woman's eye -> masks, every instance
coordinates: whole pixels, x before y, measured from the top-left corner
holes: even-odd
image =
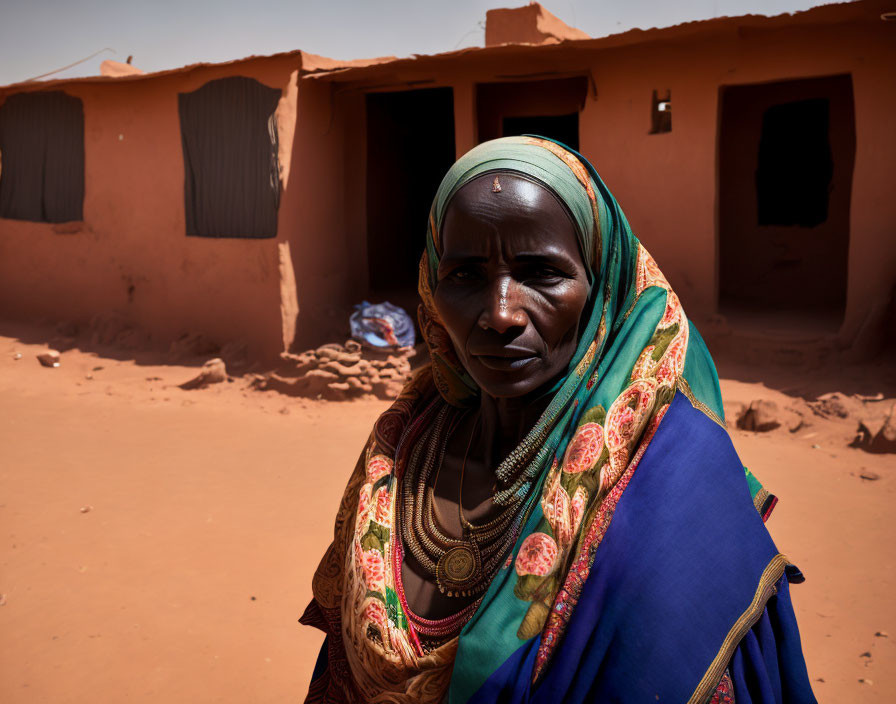
[[[537,266],[530,269],[525,276],[526,280],[537,282],[553,283],[562,278],[565,278],[564,274],[554,267],[548,266]]]
[[[450,277],[459,280],[473,280],[478,277],[479,273],[475,267],[467,266],[455,268],[449,275]]]

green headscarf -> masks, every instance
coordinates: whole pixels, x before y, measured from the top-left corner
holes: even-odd
[[[598,536],[593,533],[595,516],[605,515],[608,496],[638,451],[645,448],[677,389],[683,389],[712,418],[720,423],[723,411],[717,375],[710,356],[664,276],[633,233],[617,202],[589,162],[575,152],[551,140],[528,136],[503,138],[481,144],[462,157],[445,176],[434,199],[420,275],[420,322],[433,359],[433,380],[447,402],[462,406],[477,403],[479,389],[461,365],[435,310],[432,297],[441,250],[440,231],[450,198],[465,184],[487,172],[512,171],[536,180],[557,195],[571,212],[592,283],[579,344],[544,413],[515,452],[521,478],[495,498],[499,503],[526,496],[529,516],[514,549],[515,569],[508,565],[498,573],[475,615],[462,632],[448,701],[464,702],[496,667],[526,639],[545,631],[561,632],[565,624],[553,609],[558,593],[568,594],[570,585],[584,583]],[[544,638],[536,669],[536,677],[550,658],[552,638]]]

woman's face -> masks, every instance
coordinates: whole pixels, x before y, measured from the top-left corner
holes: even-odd
[[[570,215],[552,192],[535,182],[513,173],[488,173],[474,179],[458,190],[449,204],[442,225],[442,252],[433,300],[462,364],[485,393],[496,398],[520,397],[538,389],[565,371],[578,343],[578,325],[590,291],[586,269],[580,253],[575,227]],[[500,185],[500,192],[493,186],[496,174]]]

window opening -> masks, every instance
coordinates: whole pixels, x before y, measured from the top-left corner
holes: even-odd
[[[654,134],[671,132],[672,128],[672,114],[671,91],[667,89],[662,96],[655,89],[652,94],[651,123],[650,134]]]
[[[281,93],[251,78],[236,76],[210,81],[192,93],[182,93],[178,95],[185,171],[185,200],[186,234],[190,236],[263,238],[276,236],[280,188],[279,148],[275,112]]]
[[[0,153],[2,157],[2,171],[0,175],[0,217],[22,220],[57,223],[83,220],[84,178],[84,122],[82,101],[61,91],[11,94],[0,108]]]

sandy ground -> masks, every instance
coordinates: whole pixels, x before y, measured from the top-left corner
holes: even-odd
[[[0,326],[0,376],[0,627],[4,635],[0,671],[0,700],[11,704],[49,702],[301,702],[322,636],[295,623],[310,596],[310,577],[331,535],[333,515],[346,478],[383,402],[326,403],[252,391],[242,379],[193,392],[175,387],[195,374],[194,367],[148,364],[75,349],[63,353],[60,369],[41,368],[34,355],[45,348],[38,330],[21,330]],[[896,699],[896,614],[894,591],[896,456],[867,454],[845,446],[856,423],[818,423],[795,433],[732,432],[743,460],[781,500],[768,525],[779,546],[806,574],[808,582],[793,589],[811,679],[821,702],[887,702]],[[757,381],[723,381],[726,401],[786,398],[778,390],[794,384],[791,370],[768,387]],[[835,372],[870,394],[881,377],[874,369]],[[836,383],[815,373],[802,384],[834,392]],[[725,377],[752,378],[757,372],[721,366]],[[861,479],[870,471],[880,479]]]

